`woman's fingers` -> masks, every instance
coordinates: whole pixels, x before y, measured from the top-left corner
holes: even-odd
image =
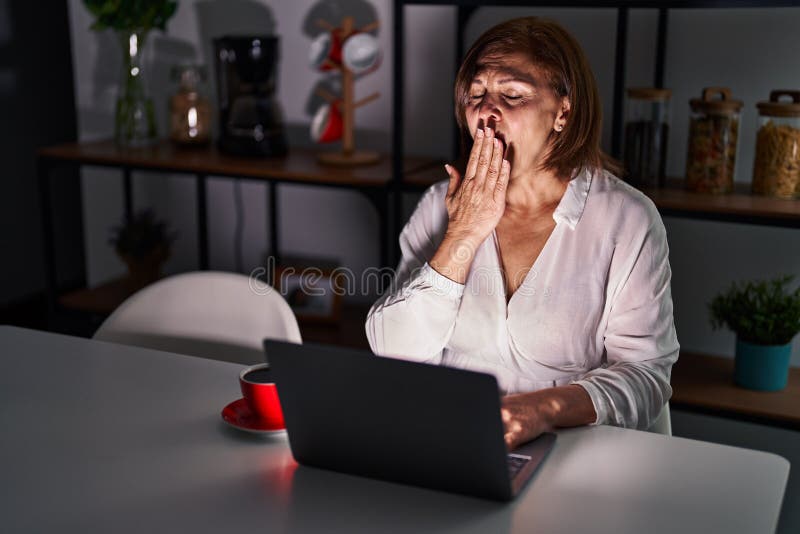
[[[475,175],[475,186],[482,186],[486,181],[489,169],[492,159],[492,155],[495,148],[495,139],[491,128],[485,128],[483,142],[477,164]]]
[[[476,130],[474,143],[465,171],[463,175],[450,165],[444,165],[449,177],[446,198],[446,202],[451,224],[484,239],[496,225],[505,207],[505,193],[509,175],[508,161],[504,165],[503,154],[504,150],[502,141],[496,139],[492,128]]]
[[[503,418],[504,424],[504,437],[509,450],[514,448],[521,443],[521,438],[523,434],[523,427],[520,421],[516,419],[510,414],[506,417]]]
[[[483,129],[477,129],[474,139],[473,146],[465,171],[464,176],[467,181],[474,178],[483,145],[484,135]]]
[[[507,187],[510,177],[510,164],[508,160],[502,158],[499,175],[494,187],[494,200],[499,201],[505,198]]]
[[[503,153],[502,144],[500,140],[495,137],[492,140],[492,152],[486,175],[486,187],[493,188],[495,187],[500,175],[503,158]]]

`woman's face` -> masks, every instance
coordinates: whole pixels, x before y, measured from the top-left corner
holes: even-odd
[[[549,135],[565,125],[569,106],[568,99],[557,97],[549,86],[542,70],[538,68],[522,53],[505,56],[484,56],[479,62],[479,68],[470,88],[465,113],[468,126],[473,137],[478,128],[491,127],[506,146],[506,157],[511,165],[512,178],[535,171],[549,148]]]

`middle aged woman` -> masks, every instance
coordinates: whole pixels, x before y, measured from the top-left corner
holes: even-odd
[[[374,353],[492,373],[503,392],[502,413],[509,450],[549,429],[590,424],[607,424],[644,429],[650,426],[671,396],[670,373],[679,348],[673,321],[667,239],[663,224],[651,200],[613,175],[614,165],[600,150],[601,106],[593,74],[577,41],[556,22],[530,17],[503,22],[484,33],[468,51],[455,82],[456,117],[466,139],[471,137],[472,149],[463,174],[448,164],[449,179],[428,188],[400,236],[402,256],[392,287],[371,307],[365,328]]]

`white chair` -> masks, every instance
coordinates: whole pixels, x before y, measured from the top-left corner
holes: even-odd
[[[664,407],[659,415],[648,430],[650,432],[663,434],[668,436],[672,435],[670,410],[669,403],[667,403]]]
[[[144,288],[130,297],[105,320],[94,335],[94,339],[167,351],[244,364],[262,363],[264,359],[262,340],[267,337],[300,343],[301,337],[296,319],[288,304],[279,293],[260,282],[241,274],[221,272],[192,272],[166,278]]]

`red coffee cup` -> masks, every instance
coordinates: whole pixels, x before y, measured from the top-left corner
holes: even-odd
[[[276,386],[271,377],[271,371],[268,363],[263,363],[246,368],[241,371],[239,378],[242,394],[252,412],[268,426],[278,428],[285,428],[283,413],[280,404]]]

